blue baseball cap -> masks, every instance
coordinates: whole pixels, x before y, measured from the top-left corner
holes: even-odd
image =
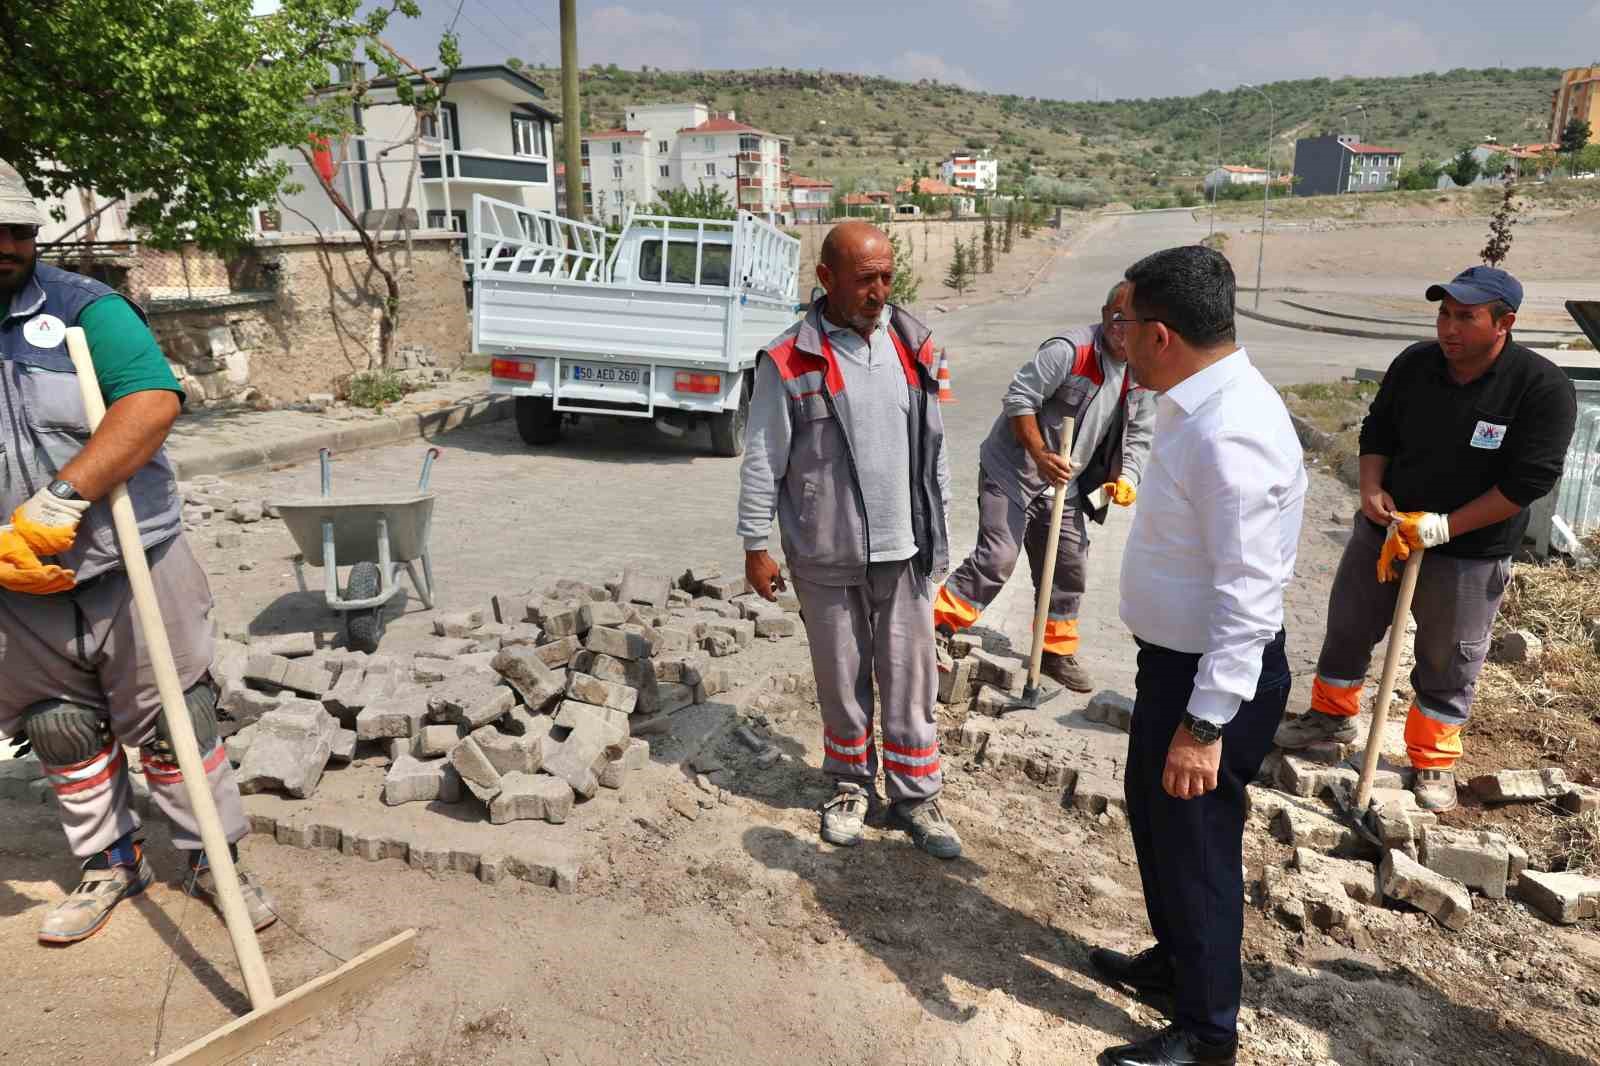
[[[1474,305],[1503,301],[1515,311],[1519,308],[1523,298],[1523,286],[1514,276],[1500,269],[1484,266],[1475,266],[1462,271],[1449,284],[1429,286],[1424,297],[1430,301],[1439,301],[1448,296],[1463,304]]]

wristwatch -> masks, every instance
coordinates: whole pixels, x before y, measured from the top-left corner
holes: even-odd
[[[1208,745],[1217,741],[1221,738],[1223,731],[1222,727],[1185,712],[1182,721],[1183,726],[1197,742]]]
[[[57,479],[48,486],[48,492],[53,496],[59,499],[69,501],[82,501],[82,497],[71,483],[65,480]]]

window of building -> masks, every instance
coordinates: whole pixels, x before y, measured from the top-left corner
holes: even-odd
[[[611,154],[616,155],[620,155],[622,151],[622,145],[619,139],[610,142],[610,146]]]
[[[620,180],[623,176],[623,168],[621,163],[615,163],[612,168],[613,178]]]
[[[590,153],[588,140],[580,141],[580,156],[584,159],[588,159]]]
[[[659,173],[662,178],[670,178],[670,165],[661,165],[659,168]]]
[[[614,202],[620,207],[624,201],[624,193],[620,190],[615,190],[613,193]]]
[[[1380,180],[1380,176],[1377,171],[1371,171],[1368,176],[1370,183],[1374,185],[1378,184]]]
[[[658,140],[658,152],[665,154],[670,151],[668,140]]]
[[[715,151],[716,147],[716,138],[713,136],[705,136],[703,140],[705,150],[710,151]]]
[[[741,136],[740,141],[740,152],[754,152],[759,153],[762,149],[761,138],[754,136]]]
[[[511,119],[513,155],[543,157],[547,156],[544,123],[535,117],[522,115],[513,115]]]
[[[589,166],[586,165],[581,168],[581,179],[583,183],[589,183],[591,180],[591,172]]]
[[[716,177],[716,164],[711,162],[705,163],[705,174],[709,177]]]

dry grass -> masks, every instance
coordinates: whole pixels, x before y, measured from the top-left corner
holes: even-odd
[[[1557,872],[1592,874],[1600,872],[1600,811],[1574,816],[1566,814],[1547,804],[1546,816],[1527,826],[1530,831],[1519,834],[1519,841],[1529,853],[1534,868]]]

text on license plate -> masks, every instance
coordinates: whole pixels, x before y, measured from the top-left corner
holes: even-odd
[[[605,383],[640,384],[643,380],[643,371],[640,367],[620,366],[604,366],[577,364],[571,367],[571,376],[573,381],[591,381]]]

